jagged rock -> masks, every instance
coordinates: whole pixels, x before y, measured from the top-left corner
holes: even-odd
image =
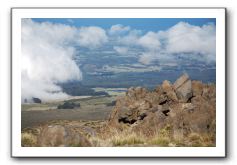
[[[129,88],[127,92],[127,96],[130,97],[137,99],[144,98],[146,96],[147,90],[145,88],[139,87],[133,88],[135,87],[130,87],[132,88]]]
[[[202,95],[203,91],[203,84],[199,81],[192,81],[192,86],[193,96],[195,96]]]
[[[170,100],[171,99],[173,101],[178,101],[178,99],[174,90],[170,82],[166,80],[165,80],[162,85],[162,87],[164,91]]]
[[[135,97],[134,93],[134,89],[136,88],[133,87],[131,87],[127,90],[126,95],[129,97]]]
[[[153,113],[154,113],[158,111],[162,111],[163,108],[162,105],[156,105],[158,106],[153,106],[149,111]]]
[[[203,91],[202,95],[205,99],[216,98],[216,87],[212,85],[207,85],[203,88]]]
[[[124,106],[122,108],[121,106],[120,112],[119,110],[118,117],[119,119],[124,118],[128,117],[126,116],[131,116],[132,115],[130,109],[128,107]]]
[[[186,111],[190,112],[194,111],[195,107],[192,103],[186,103],[182,104],[182,109]]]
[[[79,133],[75,133],[72,129],[59,125],[47,125],[42,128],[42,129],[39,136],[38,137],[38,146],[43,147],[62,147],[77,146],[86,147],[91,146],[91,144],[87,139],[86,137]]]
[[[163,90],[161,86],[159,85],[155,88],[155,92],[159,95],[161,95],[163,92]]]
[[[150,103],[150,105],[151,107],[156,106],[162,102],[166,101],[167,99],[168,98],[164,98],[164,100],[160,100],[163,99],[159,97],[162,96],[157,93],[158,92],[153,91],[152,92],[148,92],[145,97],[144,100],[145,100]]]
[[[168,101],[168,97],[164,94],[160,95],[158,98],[160,99],[158,101],[159,105],[163,105],[164,104]]]
[[[213,84],[206,85],[198,81],[191,82],[187,74],[183,74],[172,86],[169,81],[165,81],[153,91],[150,92],[144,88],[139,87],[137,88],[129,88],[126,96],[117,99],[116,104],[110,116],[108,124],[111,127],[115,127],[124,129],[121,125],[125,123],[127,127],[132,129],[132,131],[138,131],[148,136],[158,132],[168,125],[169,125],[172,130],[174,138],[183,137],[192,132],[203,133],[210,132],[215,132],[215,110],[216,106],[215,99],[215,85]]]
[[[187,81],[189,80],[189,78],[188,74],[184,73],[186,74],[184,74],[176,80],[174,84],[173,85],[174,89],[176,90],[180,87]]]
[[[176,81],[174,84],[174,86],[178,99],[184,102],[187,102],[192,96],[192,85],[191,80],[188,79],[188,76],[189,75],[185,74],[182,76],[177,80]]]

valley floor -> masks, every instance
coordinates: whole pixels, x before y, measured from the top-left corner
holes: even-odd
[[[21,122],[22,129],[35,126],[54,120],[88,120],[93,121],[100,120],[104,120],[108,119],[109,115],[111,112],[113,108],[113,106],[109,105],[117,98],[114,96],[99,96],[95,97],[91,97],[79,99],[71,99],[70,102],[79,103],[80,103],[80,107],[79,108],[71,109],[57,109],[57,106],[63,103],[63,101],[53,102],[38,104],[32,103],[34,104],[23,104],[22,107],[21,117],[22,123]]]

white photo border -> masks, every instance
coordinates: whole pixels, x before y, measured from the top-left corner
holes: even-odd
[[[126,8],[112,7],[110,8],[11,8],[11,26],[12,30],[11,35],[11,59],[12,75],[11,80],[12,84],[11,107],[11,122],[12,126],[11,135],[12,140],[11,147],[11,156],[14,157],[226,157],[226,89],[226,8]],[[21,147],[21,68],[21,18],[216,18],[216,147]]]

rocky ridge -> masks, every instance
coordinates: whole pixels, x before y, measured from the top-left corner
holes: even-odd
[[[151,136],[168,126],[171,136],[175,138],[182,138],[192,133],[211,133],[215,134],[215,121],[216,99],[216,89],[214,84],[204,84],[199,81],[191,81],[188,75],[184,74],[172,84],[166,80],[159,86],[155,90],[150,92],[146,89],[141,87],[132,87],[128,89],[126,96],[118,98],[116,105],[111,114],[109,120],[108,125],[121,130],[129,128],[132,131],[140,132],[147,136]]]

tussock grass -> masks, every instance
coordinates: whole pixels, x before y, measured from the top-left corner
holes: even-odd
[[[146,140],[142,136],[138,136],[137,134],[133,132],[134,133],[126,133],[118,134],[114,136],[112,136],[109,140],[112,144],[114,146],[133,146],[139,144],[144,144]]]
[[[214,147],[215,145],[215,141],[212,134],[203,134],[191,133],[190,135],[189,133],[188,139],[187,137],[189,144],[189,146],[194,147]]]
[[[153,138],[149,141],[148,142],[149,144],[154,145],[160,146],[163,147],[168,147],[171,141],[169,137],[168,137],[157,136]]]
[[[140,134],[132,131],[126,130],[120,131],[122,130],[113,129],[108,127],[108,129],[106,133],[101,136],[93,137],[89,139],[95,146],[100,146],[107,147],[118,146],[122,147],[123,146],[135,146],[144,145],[146,141],[146,140],[143,135]]]
[[[163,127],[164,128],[158,129],[158,128],[153,131],[153,134],[145,134],[141,132],[126,125],[121,126],[120,128],[108,127],[109,126],[103,127],[106,123],[99,121],[92,122],[84,121],[80,121],[78,124],[78,121],[72,122],[74,121],[59,121],[51,123],[62,125],[72,126],[74,125],[79,126],[83,125],[88,126],[98,131],[95,133],[97,134],[88,136],[82,131],[76,127],[75,128],[75,136],[78,132],[86,136],[85,137],[91,145],[89,146],[98,147],[143,147],[147,146],[158,147],[215,147],[215,132],[204,133],[190,132],[189,134],[181,136],[176,136],[172,126],[168,124]],[[21,135],[22,139],[21,143],[23,147],[34,147],[38,145],[37,141],[39,133],[39,128],[35,129],[28,129],[23,131]],[[77,141],[69,144],[68,147],[82,147],[86,145],[83,145]]]
[[[22,147],[33,147],[37,145],[37,137],[34,135],[30,133],[22,133],[21,136],[21,143]]]

